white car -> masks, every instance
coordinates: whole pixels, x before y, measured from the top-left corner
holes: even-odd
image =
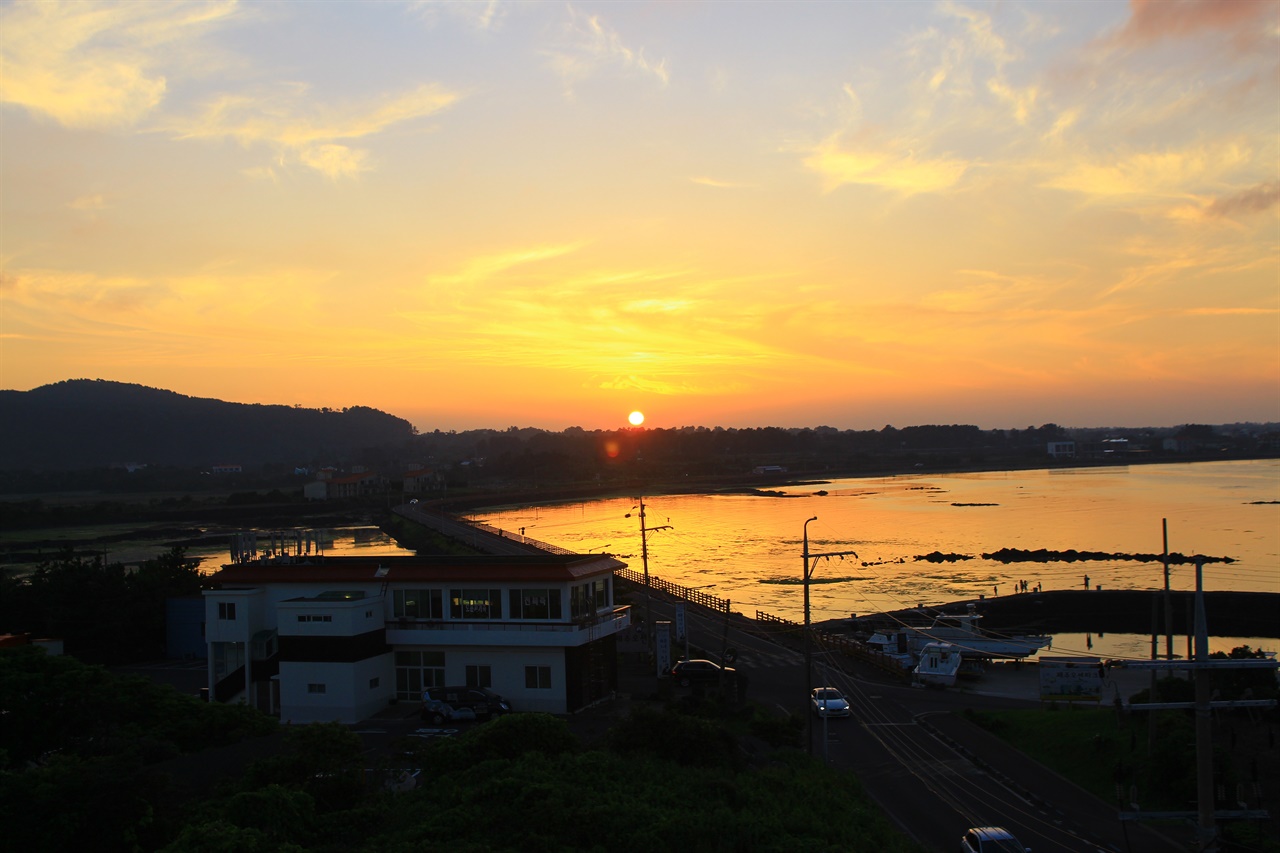
[[[819,717],[847,717],[851,715],[850,703],[838,689],[831,687],[819,687],[813,689],[811,693],[811,704],[815,715]]]
[[[986,827],[970,828],[961,839],[961,853],[1030,853],[1030,848],[1026,848],[1007,830],[1001,827]]]

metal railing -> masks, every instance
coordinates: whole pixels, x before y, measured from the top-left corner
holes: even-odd
[[[898,659],[872,648],[852,638],[811,628],[811,635],[814,645],[817,649],[841,654],[907,680],[911,677],[911,669],[904,668]],[[760,611],[756,611],[756,620],[761,623],[775,626],[782,631],[793,632],[796,638],[802,640],[804,627],[801,623],[794,622]]]
[[[479,622],[475,621],[396,619],[388,621],[385,627],[390,630],[502,631],[533,632],[577,632],[609,627],[617,628],[618,624],[629,620],[630,606],[615,607],[610,613],[576,620],[568,623],[513,622],[505,621]]]
[[[684,587],[664,580],[653,575],[648,575],[649,587],[674,596],[720,613],[730,613],[730,602],[696,589]],[[645,586],[645,578],[643,574],[628,568],[614,570],[616,575],[641,587]]]

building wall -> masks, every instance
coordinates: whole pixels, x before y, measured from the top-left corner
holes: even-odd
[[[280,665],[280,717],[283,722],[301,723],[336,721],[349,724],[368,718],[389,704],[394,693],[394,673],[392,667],[392,656],[390,652],[355,662],[304,662],[282,661]],[[313,685],[323,685],[323,693],[313,692]]]

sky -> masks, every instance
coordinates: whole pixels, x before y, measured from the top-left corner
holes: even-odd
[[[22,390],[76,377],[113,380],[236,402],[383,409],[425,430],[520,427],[618,429],[639,409],[650,426],[883,428],[923,424],[1145,426],[1280,420],[1280,0],[1085,2],[0,2],[0,388]]]

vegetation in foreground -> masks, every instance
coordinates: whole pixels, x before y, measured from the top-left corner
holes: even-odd
[[[832,771],[791,746],[769,747],[794,740],[796,732],[750,707],[727,713],[720,703],[686,703],[634,712],[595,743],[582,744],[561,718],[536,713],[505,716],[450,740],[405,739],[392,759],[371,766],[359,736],[335,723],[292,727],[279,734],[274,720],[242,706],[209,705],[143,679],[114,677],[99,667],[24,647],[0,651],[0,824],[14,849],[120,849],[182,851],[520,850],[648,851],[654,849],[920,851],[888,823],[852,777]],[[256,759],[216,779],[208,775],[238,744]],[[416,789],[396,792],[403,768],[422,771]],[[762,759],[749,764],[742,747],[747,737],[760,746]]]

